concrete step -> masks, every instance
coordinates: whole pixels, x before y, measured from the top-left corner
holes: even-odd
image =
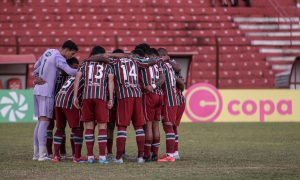
[[[265,46],[300,46],[300,40],[253,40],[252,42],[251,40],[251,45],[258,46],[256,45],[260,46],[258,45]]]
[[[239,27],[240,29],[245,30],[300,30],[300,24],[270,24],[272,25],[266,24],[261,25],[253,24],[255,25],[251,24],[240,24]]]
[[[266,57],[266,61],[271,62],[291,62],[291,63],[295,60],[296,56],[283,56],[285,57],[279,56],[275,56],[273,57]]]
[[[293,32],[248,32],[247,31],[246,36],[255,37],[300,37],[300,31],[295,32],[291,31]]]
[[[297,49],[291,49],[285,48],[287,49],[279,48],[260,48],[259,52],[262,53],[269,53],[284,54],[298,54],[300,53],[300,49],[299,48]]]
[[[291,22],[299,22],[300,20],[300,18],[298,17],[236,17],[235,19],[234,17],[234,22],[241,23],[247,22],[262,23],[279,23],[284,22],[282,23]]]

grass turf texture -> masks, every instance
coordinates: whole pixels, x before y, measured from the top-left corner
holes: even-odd
[[[114,179],[204,179],[300,179],[300,124],[292,123],[267,123],[263,124],[253,123],[230,123],[198,124],[186,123],[181,125],[180,130],[180,153],[182,160],[172,163],[160,163],[154,162],[146,163],[141,165],[133,162],[136,151],[135,136],[132,128],[129,129],[129,135],[127,142],[126,150],[133,159],[121,165],[111,163],[107,165],[93,164],[73,164],[70,159],[57,164],[50,162],[38,162],[32,160],[32,140],[34,124],[0,124],[0,169],[1,179]],[[164,134],[162,131],[160,154],[165,153],[165,145]],[[95,154],[98,153],[98,145],[95,144]],[[68,153],[70,151],[69,140],[67,142]],[[85,145],[83,148],[83,154],[85,154]]]

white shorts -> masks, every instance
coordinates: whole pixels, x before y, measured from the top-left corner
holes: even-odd
[[[52,119],[53,115],[54,103],[54,98],[46,97],[47,96],[34,95],[34,112],[36,117],[39,117],[44,116],[50,119]]]

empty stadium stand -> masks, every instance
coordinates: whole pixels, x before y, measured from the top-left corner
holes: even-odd
[[[191,85],[198,82],[208,82],[216,85],[216,76],[219,74],[219,88],[265,88],[286,87],[283,83],[288,75],[294,58],[300,54],[300,22],[299,18],[300,12],[294,0],[259,0],[252,2],[252,7],[241,6],[224,8],[219,4],[212,8],[209,0],[85,0],[35,0],[21,0],[17,1],[3,0],[0,7],[0,54],[33,53],[38,58],[47,47],[58,47],[67,39],[72,39],[81,47],[77,56],[82,60],[87,57],[93,45],[100,44],[108,50],[112,50],[119,47],[129,51],[138,43],[146,42],[155,47],[166,47],[172,53],[193,54],[189,69],[187,84]],[[216,73],[216,52],[219,52],[219,68],[220,72]],[[32,65],[28,69],[32,72]],[[33,81],[30,76],[28,81]],[[219,48],[215,47],[219,43]]]

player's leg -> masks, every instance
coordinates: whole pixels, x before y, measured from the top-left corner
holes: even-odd
[[[81,122],[80,121],[80,110],[74,107],[70,109],[64,109],[64,111],[66,115],[69,126],[71,129],[71,134],[73,134],[74,149],[72,151],[73,158],[73,162],[78,163],[83,162],[83,160],[81,157],[81,150],[83,139],[83,126]]]
[[[75,157],[75,133],[73,128],[72,127],[70,135],[70,139],[71,151],[72,157]]]
[[[106,152],[105,154],[107,143],[107,124],[109,120],[109,111],[107,107],[107,102],[99,99],[95,100],[94,100],[96,105],[95,108],[94,114],[98,125],[98,137],[99,155],[99,163],[102,164],[107,164],[108,162],[106,158]]]
[[[98,123],[98,138],[99,154],[99,163],[103,164],[107,164],[108,162],[106,158],[106,154],[105,152],[107,144],[107,123]]]
[[[53,144],[53,130],[55,125],[54,120],[53,118],[49,120],[50,122],[49,126],[48,124],[47,133],[47,141],[46,145],[47,147],[47,151],[48,157],[52,158],[53,156],[52,146]]]
[[[143,155],[144,151],[145,137],[145,133],[143,127],[143,126],[145,123],[145,119],[143,111],[143,102],[142,98],[133,98],[132,107],[133,114],[132,115],[132,123],[133,123],[136,134],[136,141],[138,149],[137,162],[140,163],[144,163]]]
[[[73,160],[73,162],[79,162],[86,161],[86,158],[82,157],[81,151],[82,151],[83,135],[83,129],[84,131],[83,125],[84,124],[80,123],[80,126],[76,128],[72,128],[72,130],[74,133],[74,138],[75,154]]]
[[[88,163],[93,163],[94,161],[94,156],[93,152],[94,144],[94,121],[89,121],[91,122],[85,122],[84,125],[86,127],[85,132],[85,140],[86,144],[87,152]]]
[[[153,161],[157,161],[158,157],[158,153],[160,144],[160,136],[159,125],[159,121],[153,121],[152,128],[153,135],[152,148],[151,146],[152,150],[152,155],[151,160]]]
[[[146,124],[145,137],[144,152],[143,159],[144,157],[145,161],[150,161],[151,146],[152,144],[153,139],[152,126],[153,121],[148,121]]]
[[[39,96],[39,100],[38,98],[39,104],[39,112],[40,117],[38,118],[39,120],[38,133],[39,151],[39,161],[51,160],[51,159],[47,157],[47,149],[46,145],[47,141],[47,128],[49,124],[49,119],[51,119],[53,115],[53,106],[54,100],[55,99],[42,96]]]
[[[175,135],[175,139],[174,152],[174,157],[177,161],[178,160],[180,159],[179,152],[179,137],[178,128],[180,124],[182,116],[184,112],[185,108],[185,103],[181,103],[178,109],[176,117],[176,121],[173,127]]]
[[[144,152],[143,159],[144,157],[145,161],[149,161],[150,160],[151,146],[153,140],[152,127],[152,122],[154,118],[153,103],[155,102],[152,102],[151,94],[149,93],[143,95],[143,109],[145,117],[146,123],[143,128],[145,132],[145,137]]]
[[[54,136],[54,155],[53,162],[59,162],[61,159],[60,150],[64,132],[64,124],[63,122],[65,121],[66,117],[62,109],[63,108],[57,107],[55,108],[56,124],[56,130]]]
[[[175,107],[177,106],[172,107],[168,106],[165,106],[163,110],[164,114],[163,124],[163,128],[165,133],[166,139],[166,155],[159,159],[158,162],[174,162],[175,160],[175,158],[173,157],[175,141],[175,134],[173,128],[173,127],[176,117],[177,109],[175,112]]]
[[[108,160],[112,160],[113,156],[112,149],[113,145],[114,131],[115,126],[114,122],[109,122],[107,128],[108,126],[107,131],[107,156]]]
[[[41,121],[37,121],[36,125],[35,126],[33,137],[33,147],[34,151],[33,156],[33,160],[38,160],[39,156],[39,147],[38,136],[39,122]],[[34,95],[34,112],[36,117],[39,117],[39,109],[38,96]]]
[[[67,121],[65,118],[63,122],[62,121],[63,128],[62,126],[63,132],[63,136],[62,136],[63,138],[61,143],[60,150],[61,157],[62,159],[66,159],[67,158],[66,151],[66,135],[65,130]]]
[[[34,142],[34,149],[33,160],[38,160],[39,156],[39,147],[38,149],[39,145],[38,140],[38,135],[39,121],[37,121],[34,131],[34,138],[33,136]]]
[[[115,125],[116,111],[114,106],[110,111],[109,117],[109,121],[107,127],[107,160],[110,161],[113,159],[113,155],[112,151],[113,143],[114,133]]]
[[[180,158],[179,153],[179,139],[178,126],[174,125],[173,124],[173,129],[175,134],[175,138],[174,151],[173,157],[177,160],[181,159]]]
[[[127,137],[127,132],[126,130],[127,128],[130,124],[130,122],[132,114],[132,98],[127,98],[123,99],[120,99],[117,105],[117,116],[116,121],[117,129],[116,148],[116,154],[115,163],[121,164],[123,161],[122,157],[125,150],[126,141]]]
[[[160,135],[159,126],[159,122],[161,119],[162,112],[163,96],[161,95],[156,95],[157,100],[155,110],[154,120],[152,126],[153,138],[152,145],[151,150],[152,148],[152,155],[151,160],[153,161],[157,161],[158,159],[158,152],[160,144]]]
[[[82,121],[84,122],[85,130],[85,136],[84,136],[86,144],[87,152],[88,163],[93,163],[94,161],[93,146],[94,148],[94,130],[95,126],[94,121],[95,120],[94,113],[94,104],[92,100],[88,99],[84,99],[83,101],[82,114]]]
[[[123,126],[119,125],[117,127],[117,131],[116,146],[117,146],[116,151],[116,155],[115,162],[118,163],[123,163],[123,161],[122,156],[125,150],[126,141],[127,137],[127,130],[126,132],[127,126]]]
[[[47,149],[46,145],[47,139],[47,128],[49,124],[49,120],[48,117],[44,116],[40,116],[42,117],[39,117],[39,122],[38,133],[39,151],[39,161],[49,160],[51,159],[47,157]]]

